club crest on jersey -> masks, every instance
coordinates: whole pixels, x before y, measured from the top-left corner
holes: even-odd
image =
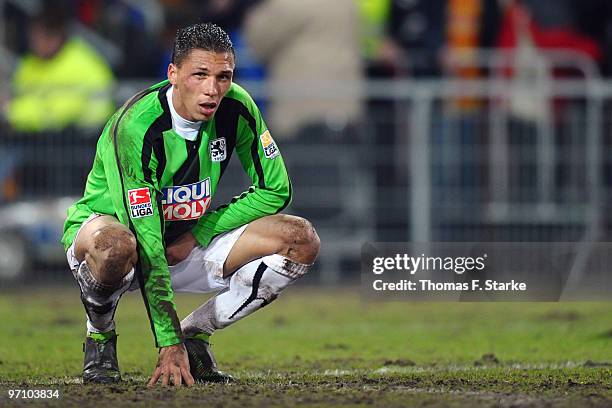
[[[132,218],[139,218],[152,215],[153,213],[153,209],[151,200],[150,191],[148,187],[141,188],[128,190],[128,195],[130,207],[131,215]]]
[[[162,188],[162,204],[164,219],[167,221],[181,221],[197,219],[204,215],[210,204],[211,200],[211,196],[210,177],[193,184],[167,187]]]
[[[225,160],[227,156],[226,145],[226,138],[222,137],[210,141],[209,146],[211,158],[211,161],[215,162],[219,162]]]
[[[266,130],[260,137],[261,144],[263,148],[264,152],[266,158],[272,159],[279,155],[280,153],[269,131],[270,130]]]

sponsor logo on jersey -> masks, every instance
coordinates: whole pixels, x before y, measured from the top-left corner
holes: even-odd
[[[211,199],[210,177],[193,184],[167,187],[162,188],[162,204],[164,219],[167,221],[180,221],[197,219],[204,215],[210,205]]]
[[[211,158],[212,162],[219,162],[225,160],[227,156],[226,147],[226,140],[223,136],[222,138],[218,138],[210,141],[209,146]]]
[[[266,130],[260,137],[261,144],[263,148],[264,152],[266,158],[272,159],[279,155],[280,153],[269,131],[270,130]]]
[[[151,200],[150,191],[148,187],[141,188],[128,190],[128,195],[130,207],[131,214],[132,218],[139,218],[152,215],[153,213],[153,209]]]

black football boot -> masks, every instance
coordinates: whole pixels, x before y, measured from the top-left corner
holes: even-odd
[[[83,383],[100,383],[105,384],[121,382],[121,377],[117,358],[116,349],[117,335],[113,332],[110,338],[103,340],[93,339],[87,335],[84,345],[84,356]]]
[[[195,381],[200,382],[231,383],[235,381],[231,375],[218,371],[215,359],[210,348],[210,344],[204,340],[193,338],[187,338],[185,341],[185,346],[187,351],[190,367],[190,371]]]

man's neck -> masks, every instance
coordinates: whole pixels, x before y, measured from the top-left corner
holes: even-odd
[[[172,104],[175,111],[180,117],[186,121],[191,122],[196,122],[191,118],[190,118],[184,105],[184,104],[180,98],[179,91],[173,86],[171,86]]]
[[[177,96],[174,87],[171,85],[166,94],[172,119],[172,126],[174,131],[182,137],[188,140],[193,141],[197,139],[198,134],[202,121],[191,121],[187,119],[177,111],[175,107],[181,103],[179,99],[177,103]]]

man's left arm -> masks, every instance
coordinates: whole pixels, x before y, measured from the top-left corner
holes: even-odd
[[[262,217],[278,213],[288,206],[292,197],[292,190],[290,180],[278,146],[272,137],[256,105],[249,96],[245,104],[245,108],[238,121],[236,150],[243,168],[252,180],[252,185],[239,196],[233,198],[230,202],[203,216],[192,231],[198,243],[206,247],[215,236],[239,227]]]

